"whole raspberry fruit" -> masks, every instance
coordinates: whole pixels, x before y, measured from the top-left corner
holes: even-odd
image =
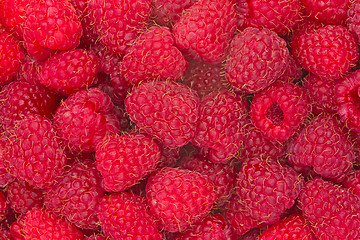
[[[91,88],[87,90],[81,90],[70,96],[60,104],[56,111],[53,121],[54,127],[56,128],[57,132],[67,146],[78,151],[93,152],[95,146],[105,135],[115,133],[119,131],[120,125],[114,113],[113,103],[111,101],[110,97],[97,88]]]
[[[314,172],[326,178],[336,181],[342,181],[346,174],[350,172],[355,159],[355,156],[351,141],[349,140],[347,135],[345,135],[343,127],[338,119],[329,114],[321,114],[310,121],[301,131],[297,137],[290,142],[287,149],[289,163],[300,167],[309,166],[313,168]]]
[[[288,217],[279,221],[263,232],[259,238],[259,240],[264,240],[285,239],[294,239],[311,240],[315,240],[310,224],[306,220],[301,214],[293,214]]]
[[[199,221],[209,213],[217,197],[213,185],[208,177],[196,172],[188,170],[164,167],[151,175],[147,182],[146,189],[146,195],[151,214],[158,220],[160,228],[170,232],[175,232],[184,230],[196,222]]]
[[[62,95],[67,96],[74,93],[78,91],[89,87],[93,82],[98,71],[98,60],[95,54],[89,52],[85,50],[79,49],[64,51],[58,54],[54,55],[45,61],[42,65],[39,71],[39,77],[40,83],[49,88]]]
[[[359,58],[357,42],[353,34],[346,28],[342,26],[327,25],[327,26],[305,31],[299,36],[295,38],[292,38],[291,45],[292,52],[295,58],[300,64],[302,67],[316,75],[328,79],[337,79],[348,73],[355,64]]]
[[[167,147],[174,148],[182,146],[190,142],[194,136],[199,113],[199,99],[197,94],[188,87],[180,83],[169,81],[152,81],[143,83],[133,88],[125,100],[125,107],[130,118],[136,125],[139,129],[150,135],[155,137],[162,144]]]
[[[59,176],[63,173],[66,162],[66,156],[59,143],[59,139],[55,132],[50,120],[44,117],[34,114],[29,114],[21,120],[18,123],[10,133],[5,145],[4,154],[8,157],[4,159],[4,165],[8,172],[15,177],[26,181],[30,184],[42,188],[49,187],[55,180]]]
[[[127,82],[132,85],[136,85],[143,81],[158,80],[178,80],[183,77],[188,65],[186,59],[178,49],[174,45],[175,41],[173,35],[167,27],[161,27],[153,26],[141,34],[139,36],[129,48],[127,53],[124,57],[121,66],[121,70],[124,77]]]
[[[65,240],[78,240],[83,238],[82,232],[74,226],[62,218],[56,216],[52,213],[44,208],[36,207],[27,212],[24,222],[23,230],[25,239],[40,239]]]
[[[318,239],[322,239],[326,240],[335,239],[337,240],[344,239],[352,240],[359,239],[360,233],[360,198],[344,188],[333,184],[320,178],[315,178],[314,180],[307,181],[299,196],[299,206],[302,211],[304,216],[310,223],[315,236]]]
[[[111,52],[116,53],[124,54],[126,50],[143,30],[144,30],[149,20],[151,9],[151,0],[120,0],[122,1],[114,0],[90,0],[88,10],[91,21],[91,25],[93,25],[101,43]]]
[[[263,160],[254,158],[244,162],[238,175],[236,185],[237,189],[237,193],[251,217],[258,221],[264,222],[268,224],[274,224],[280,219],[285,210],[291,208],[294,204],[304,184],[304,179],[290,167],[271,160]]]
[[[31,1],[26,10],[26,16],[23,27],[24,31],[23,32],[24,43],[29,55],[38,60],[46,60],[56,50],[68,50],[76,48],[79,44],[82,33],[81,23],[71,3],[67,0],[41,0],[39,1]]]
[[[214,92],[201,100],[200,105],[199,118],[193,141],[192,141],[194,145],[207,149],[208,153],[208,158],[212,161],[217,163],[229,160],[239,151],[244,133],[241,129],[246,125],[248,114],[248,104],[243,97],[236,94],[236,93],[225,90],[218,92]]]
[[[226,61],[225,68],[225,76],[231,85],[242,92],[251,93],[257,92],[273,83],[284,74],[289,56],[289,52],[286,46],[286,42],[274,32],[265,28],[260,30],[255,28],[249,27],[234,37],[231,42],[229,54]]]
[[[235,4],[230,0],[220,0],[216,1],[206,0],[199,0],[186,11],[173,26],[173,32],[176,43],[180,50],[194,58],[200,60],[210,63],[219,63],[223,61],[230,41],[236,29],[236,15]]]
[[[102,197],[98,203],[96,213],[100,221],[101,227],[104,234],[112,239],[151,239],[158,240],[162,239],[162,235],[156,227],[155,221],[151,217],[148,212],[148,209],[145,198],[131,193],[123,192],[115,193]]]
[[[154,140],[142,134],[126,134],[121,136],[115,135],[106,137],[97,145],[95,149],[96,167],[100,172],[103,177],[103,186],[106,191],[113,192],[119,192],[127,189],[134,185],[156,168],[160,160],[161,154],[160,148]]]
[[[276,82],[265,89],[255,94],[250,106],[250,112],[252,121],[256,127],[263,133],[266,138],[283,142],[290,138],[298,129],[299,126],[303,123],[310,113],[311,107],[309,97],[302,87],[299,86],[292,83],[280,82]]]

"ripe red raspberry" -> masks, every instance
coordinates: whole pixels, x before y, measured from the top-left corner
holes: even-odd
[[[3,188],[4,188],[13,181],[16,180],[14,179],[16,178],[9,174],[4,165],[4,161],[7,157],[4,153],[6,142],[7,137],[8,137],[6,133],[4,135],[3,131],[0,135],[0,187]]]
[[[177,163],[177,162],[180,158],[180,148],[170,148],[162,146],[160,146],[161,150],[161,156],[160,161],[157,167],[157,168],[168,167],[175,167]]]
[[[248,7],[248,13],[245,17],[245,26],[250,26],[258,28],[266,28],[271,30],[275,32],[279,35],[283,35],[289,32],[295,28],[297,24],[301,21],[301,15],[302,8],[300,0],[277,0],[273,1],[253,0],[248,0],[247,5],[241,4],[240,8]],[[246,1],[238,0],[240,4]],[[238,10],[240,13],[242,12]]]
[[[64,51],[58,54],[54,55],[45,61],[42,65],[39,71],[39,77],[40,83],[49,88],[62,95],[67,96],[76,92],[79,90],[87,88],[92,84],[98,71],[98,60],[95,54],[94,54],[82,49],[76,49],[74,50]]]
[[[231,42],[229,54],[226,61],[225,68],[225,76],[232,86],[241,91],[248,93],[252,93],[257,92],[273,83],[284,74],[289,56],[289,52],[286,46],[286,42],[282,39],[274,32],[265,28],[260,30],[255,28],[249,27],[234,37]]]
[[[196,222],[199,221],[209,213],[217,197],[213,185],[208,177],[193,171],[181,169],[164,167],[151,175],[147,182],[146,188],[146,192],[151,214],[158,220],[160,228],[170,232],[175,232],[184,230]]]
[[[12,34],[21,41],[23,38],[23,24],[25,20],[26,10],[27,6],[29,5],[32,0],[1,0],[0,9],[0,24],[2,24],[6,31]]]
[[[190,61],[189,67],[185,73],[185,75],[182,80],[183,83],[191,88],[196,91],[200,98],[201,99],[206,95],[219,91],[226,89],[230,90],[230,86],[223,74],[224,69],[223,64],[209,64],[201,61],[191,60]]]
[[[83,161],[74,164],[61,176],[56,179],[56,184],[52,185],[45,193],[44,201],[46,208],[58,216],[63,216],[71,223],[79,228],[90,229],[96,229],[98,226],[98,218],[96,217],[95,210],[98,202],[104,194],[103,190],[100,186],[102,179],[100,173],[96,170],[94,162],[88,161]]]
[[[100,70],[107,74],[111,74],[115,72],[119,72],[119,71],[123,57],[122,55],[113,53],[105,46],[99,42],[96,42],[96,43],[92,45],[89,47],[89,51],[95,54],[99,59]]]
[[[94,26],[100,41],[110,52],[124,54],[126,49],[128,48],[140,33],[140,32],[144,30],[149,20],[151,9],[151,0],[124,0],[120,1],[110,0],[111,1],[103,0],[89,0],[89,7],[88,11],[90,15],[91,23]]]
[[[192,141],[194,145],[207,149],[208,153],[208,158],[215,163],[223,162],[231,159],[239,151],[244,133],[241,129],[246,125],[248,114],[248,104],[243,97],[227,90],[221,90],[223,91],[213,93],[204,97],[200,103],[199,118],[193,141]]]
[[[8,33],[6,32],[1,32],[0,35],[0,85],[4,85],[12,81],[17,72],[21,65],[22,61],[25,57],[24,50],[17,39]]]
[[[169,81],[153,81],[141,84],[133,88],[131,92],[125,99],[125,107],[131,119],[139,129],[150,135],[155,137],[162,144],[167,147],[174,148],[182,146],[188,143],[194,136],[199,113],[199,99],[197,94],[188,87],[180,83]]]
[[[238,175],[236,185],[237,189],[237,193],[244,204],[251,217],[259,221],[269,224],[274,224],[280,219],[285,210],[291,208],[294,204],[304,184],[304,179],[290,167],[271,160],[262,160],[254,158],[244,162]]]
[[[359,58],[357,42],[353,34],[346,28],[342,26],[327,25],[327,26],[305,31],[299,36],[292,38],[291,45],[292,52],[296,60],[307,70],[320,77],[327,79],[337,79],[348,73],[355,64]]]
[[[8,213],[9,204],[11,204],[11,202],[8,202],[8,201],[3,192],[1,190],[0,193],[0,221],[3,221],[6,217],[7,211]]]
[[[104,234],[112,239],[149,239],[158,240],[162,239],[162,235],[156,227],[155,221],[151,217],[148,212],[148,209],[145,198],[131,193],[123,192],[115,193],[102,197],[99,202],[97,208],[96,213],[100,221],[101,227]]]
[[[124,57],[121,66],[121,71],[126,81],[132,85],[136,85],[143,81],[158,80],[178,80],[183,77],[188,65],[186,59],[178,49],[174,46],[175,40],[169,28],[154,26],[141,34],[139,36],[129,48],[127,53]]]
[[[121,136],[117,135],[106,137],[97,145],[95,149],[96,167],[100,172],[103,177],[103,185],[105,190],[111,192],[119,192],[127,189],[134,185],[156,168],[160,160],[161,154],[160,148],[154,140],[142,134],[126,134]]]
[[[355,170],[357,171],[353,171],[346,175],[342,182],[341,181],[342,186],[348,189],[349,189],[355,194],[359,196],[360,196],[360,170]]]
[[[338,240],[343,239],[352,240],[359,239],[360,235],[360,198],[352,193],[350,191],[319,178],[315,178],[314,180],[307,181],[299,196],[299,204],[304,216],[310,223],[315,236],[318,239],[322,239],[327,240],[334,239]]]
[[[38,77],[38,75],[41,64],[41,62],[35,61],[32,59],[27,55],[26,55],[20,67],[19,68],[17,75],[15,76],[15,80],[27,82],[33,85],[40,85],[39,75]]]
[[[351,142],[345,134],[342,125],[338,119],[328,114],[321,114],[313,119],[302,129],[300,133],[288,146],[287,152],[289,156],[288,158],[290,165],[305,166],[311,166],[315,172],[323,177],[336,181],[342,181],[345,175],[350,172],[355,159],[355,155]]]
[[[234,180],[236,177],[236,171],[235,166],[233,162],[227,163],[219,163],[217,164],[210,161],[202,155],[195,155],[192,157],[183,157],[179,163],[179,167],[183,169],[187,169],[192,171],[196,171],[202,174],[207,176],[214,185],[217,195],[217,199],[214,205],[217,207],[219,207],[225,203],[231,196],[234,186]]]
[[[19,179],[17,179],[10,183],[6,188],[6,192],[7,198],[10,204],[10,206],[15,212],[19,213],[24,214],[28,211],[37,206],[40,207],[43,205],[44,199],[43,201],[44,190],[39,188]]]
[[[359,19],[360,11],[360,2],[356,1],[352,1],[348,10],[347,13],[346,23],[349,30],[356,36],[357,36],[358,44],[360,41],[360,17]],[[344,1],[347,2],[349,1]]]
[[[29,114],[21,120],[18,123],[10,133],[9,137],[6,142],[4,152],[7,158],[4,158],[4,166],[9,173],[17,178],[27,181],[30,184],[41,188],[45,188],[52,184],[55,180],[55,178],[63,173],[66,162],[66,156],[59,144],[59,140],[52,125],[50,120],[44,117],[34,114]]]
[[[110,238],[106,237],[105,236],[101,234],[96,234],[98,235],[92,235],[88,237],[86,237],[82,240],[110,240]]]
[[[360,110],[359,106],[360,102],[360,69],[340,79],[339,81],[335,86],[334,90],[335,94],[335,99],[337,107],[337,111],[340,116],[343,123],[349,128],[359,134],[360,132]]]
[[[20,215],[12,224],[11,222],[10,229],[11,237],[15,240],[25,240],[24,235],[23,229],[25,217],[25,214],[22,215]]]
[[[295,133],[302,122],[307,118],[310,113],[311,106],[309,97],[302,87],[291,83],[280,82],[276,82],[260,92],[255,94],[250,106],[251,108],[250,112],[253,123],[264,135],[267,139],[283,142],[290,138]]]
[[[302,78],[303,73],[302,68],[296,61],[292,55],[289,55],[288,60],[287,58],[285,70],[282,76],[278,78],[278,81],[291,82],[293,82]]]
[[[81,90],[72,95],[62,102],[56,111],[53,121],[53,123],[59,135],[67,146],[72,149],[79,151],[90,152],[94,151],[95,146],[105,135],[118,132],[120,127],[119,123],[114,113],[113,103],[111,101],[110,97],[99,89],[95,88],[91,88],[87,90]]]
[[[26,213],[26,217],[24,221],[24,225],[23,230],[25,239],[41,239],[64,240],[76,240],[83,239],[83,235],[81,231],[71,224],[62,218],[56,216],[52,213],[44,208],[35,207]]]
[[[264,240],[285,239],[294,239],[311,240],[315,240],[312,230],[309,224],[304,217],[300,214],[293,214],[288,217],[278,222],[263,232],[259,238],[259,240]]]
[[[15,81],[4,86],[1,90],[0,95],[0,123],[7,127],[12,126],[18,121],[26,116],[27,114],[32,113],[38,114],[49,118],[53,118],[52,117],[55,111],[58,106],[58,98],[56,95],[40,85],[33,85],[27,82]]]
[[[340,25],[344,25],[346,20],[348,10],[352,1],[348,0],[325,0],[327,1],[321,0],[301,0],[301,2],[304,7],[305,14],[310,17],[314,18],[318,21],[327,24]]]
[[[219,63],[223,61],[230,41],[236,29],[236,21],[237,23],[235,4],[230,0],[220,0],[216,1],[206,0],[199,0],[186,11],[173,26],[173,32],[176,43],[180,50],[189,55],[193,58],[202,60],[209,63]]]
[[[44,60],[57,50],[68,50],[76,48],[79,44],[82,33],[81,23],[76,13],[74,8],[68,0],[48,0],[46,1],[43,0],[39,1],[31,1],[26,10],[26,16],[23,27],[24,31],[23,30],[24,43],[29,55],[38,60]]]

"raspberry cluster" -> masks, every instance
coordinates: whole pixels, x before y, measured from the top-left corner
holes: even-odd
[[[0,240],[140,240],[287,240],[291,239],[314,240],[360,240],[360,2],[349,0],[52,0],[0,0]]]

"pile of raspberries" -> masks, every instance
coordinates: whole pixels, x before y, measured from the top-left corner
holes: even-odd
[[[348,0],[0,0],[0,240],[352,240],[360,240],[360,1]]]

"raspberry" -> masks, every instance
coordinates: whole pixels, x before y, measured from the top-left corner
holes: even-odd
[[[291,46],[292,52],[296,60],[307,70],[320,77],[327,79],[337,79],[348,73],[355,64],[359,58],[357,42],[354,36],[348,29],[342,26],[327,25],[327,26],[305,31],[299,36],[292,38]]]
[[[21,65],[22,61],[25,57],[24,50],[17,39],[11,35],[6,32],[1,32],[0,35],[0,85],[4,85],[12,81],[17,72]]]
[[[96,74],[98,70],[97,62],[98,60],[95,54],[89,52],[85,50],[79,49],[64,51],[58,54],[54,55],[45,61],[42,65],[40,69],[39,74],[40,83],[52,89],[56,92],[63,95],[67,96],[76,92],[79,90],[84,89],[90,86],[93,82],[95,78]]]
[[[200,174],[200,173],[188,170],[164,167],[151,175],[147,182],[146,189],[146,194],[151,213],[159,222],[160,228],[170,232],[175,232],[184,230],[203,218],[209,213],[217,197],[213,185],[208,177]]]
[[[3,192],[0,192],[0,221],[3,221],[6,217],[7,211],[8,213],[9,203]]]
[[[158,230],[154,221],[148,213],[148,209],[146,203],[146,199],[131,193],[123,192],[115,193],[102,197],[99,202],[97,208],[96,213],[99,218],[103,233],[112,239],[151,239],[158,240],[162,239],[162,235]]]
[[[68,50],[76,48],[79,44],[82,33],[81,23],[76,13],[74,8],[68,0],[48,0],[46,1],[43,0],[39,1],[31,1],[26,10],[26,16],[23,27],[24,31],[23,30],[24,43],[29,55],[38,60],[46,60],[56,50]]]
[[[3,132],[0,136],[0,186],[1,188],[5,188],[8,184],[15,180],[15,179],[16,178],[9,174],[5,167],[3,163],[7,157],[4,153],[6,142],[7,136],[6,132],[4,135]]]
[[[86,237],[82,240],[109,240],[109,238],[104,236],[105,235],[103,235],[97,234],[99,235],[94,235],[87,237]]]
[[[129,48],[127,53],[124,57],[121,66],[121,70],[124,77],[127,82],[132,85],[136,85],[143,81],[158,80],[178,80],[183,77],[188,65],[186,59],[174,45],[175,41],[173,35],[167,27],[161,27],[153,26],[141,34],[139,36]]]
[[[41,207],[44,201],[43,198],[44,193],[43,189],[31,185],[25,181],[17,179],[10,183],[6,188],[7,198],[10,204],[10,206],[15,212],[23,214],[30,210],[34,207]]]
[[[226,78],[232,86],[244,92],[249,93],[257,92],[273,83],[284,74],[289,56],[289,52],[286,46],[286,42],[282,39],[274,32],[265,28],[260,30],[255,28],[249,27],[234,37],[231,42],[229,54],[226,61],[225,68],[225,74]]]
[[[199,113],[199,99],[196,93],[188,87],[180,83],[169,81],[154,81],[141,84],[133,88],[131,92],[125,99],[125,106],[130,118],[136,125],[139,129],[150,135],[155,137],[160,143],[167,147],[174,148],[182,146],[188,143],[194,136]]]
[[[55,111],[58,106],[58,97],[53,93],[49,91],[41,85],[33,85],[27,82],[16,81],[10,83],[2,88],[0,94],[0,121],[4,126],[9,127],[14,125],[18,121],[23,118],[30,113],[38,114],[45,117],[52,118]]]
[[[346,188],[351,190],[354,194],[360,196],[360,170],[355,170],[357,171],[353,171],[346,175],[342,182],[341,181],[342,186]]]
[[[23,230],[25,239],[41,239],[66,240],[75,240],[82,239],[83,235],[81,231],[69,223],[65,220],[59,217],[57,217],[52,213],[44,208],[35,207],[26,213],[26,217],[24,221],[24,225]]]
[[[189,55],[193,58],[214,64],[223,61],[227,50],[228,45],[236,29],[236,20],[237,22],[235,6],[231,0],[220,0],[216,1],[206,0],[199,0],[186,11],[173,26],[173,32],[176,44],[180,50]]]
[[[7,156],[4,160],[3,164],[8,172],[15,177],[26,181],[31,185],[41,188],[46,188],[55,181],[55,178],[63,173],[66,162],[66,156],[59,144],[59,140],[52,125],[50,120],[44,117],[34,114],[29,114],[19,121],[9,136],[6,142],[4,152],[3,154]]]
[[[287,58],[285,70],[282,76],[278,78],[278,81],[289,82],[293,82],[302,78],[303,72],[302,73],[302,68],[296,61],[292,55],[289,55],[288,60]]]
[[[113,53],[114,52],[109,51],[109,49],[102,44],[98,42],[94,43],[96,44],[91,45],[91,47],[89,47],[89,51],[93,53],[98,57],[99,61],[100,68],[103,72],[107,74],[111,74],[119,71],[123,57],[122,55]]]
[[[233,92],[224,90],[220,92],[216,92],[204,97],[200,103],[200,109],[197,127],[193,141],[193,144],[200,147],[208,149],[208,156],[210,160],[217,163],[226,161],[232,158],[239,151],[241,142],[243,138],[243,133],[242,129],[246,122],[248,114],[248,104],[244,99]]]
[[[174,167],[177,163],[177,162],[180,158],[180,148],[170,148],[162,146],[161,147],[161,156],[160,161],[157,167],[157,168],[168,167]]]
[[[266,161],[254,158],[244,162],[238,175],[236,185],[237,189],[237,193],[244,204],[251,217],[258,221],[264,222],[268,224],[274,224],[280,219],[285,210],[291,208],[294,204],[304,184],[303,178],[290,167],[271,160]]]
[[[27,82],[33,85],[40,85],[39,74],[38,75],[41,64],[39,63],[41,62],[35,61],[32,59],[27,55],[28,56],[25,56],[16,76],[15,75],[15,80]]]
[[[360,70],[358,70],[341,79],[334,87],[336,105],[337,107],[337,111],[340,116],[343,123],[349,128],[359,134],[360,132],[360,83],[359,78],[360,80]]]
[[[309,224],[301,214],[293,214],[285,219],[281,220],[263,232],[259,238],[259,240],[287,239],[285,238],[292,239],[315,240],[312,230]]]
[[[113,105],[109,96],[107,95],[99,89],[95,88],[91,88],[87,90],[81,90],[70,96],[60,104],[56,111],[53,121],[53,123],[59,135],[67,146],[78,151],[93,152],[95,146],[105,135],[118,132],[120,125],[114,113]]]
[[[346,20],[348,10],[352,1],[348,0],[325,0],[327,1],[319,0],[301,0],[302,5],[304,6],[304,10],[306,15],[316,19],[318,21],[327,24],[340,25],[344,25]]]
[[[234,186],[234,180],[236,177],[236,171],[234,163],[219,163],[217,164],[210,161],[201,155],[196,155],[192,157],[183,157],[178,165],[183,169],[187,169],[192,171],[196,171],[202,174],[207,176],[214,185],[217,195],[217,199],[214,205],[217,207],[219,207],[225,203],[230,197],[232,193]]]
[[[307,181],[299,196],[299,204],[304,216],[310,223],[315,236],[318,239],[346,239],[351,240],[359,239],[360,233],[360,215],[359,211],[360,205],[360,198],[352,193],[350,191],[319,178],[312,179],[314,180]]]
[[[117,135],[106,137],[97,145],[95,149],[96,167],[101,173],[104,179],[103,181],[104,189],[110,192],[119,192],[127,189],[134,185],[156,168],[156,167],[160,160],[161,153],[160,148],[154,140],[142,134],[127,134],[121,136]]]
[[[355,156],[352,144],[344,132],[343,128],[338,119],[328,114],[322,114],[311,120],[293,141],[288,146],[287,152],[289,156],[288,158],[290,165],[305,166],[310,166],[318,174],[334,181],[341,181],[347,173],[349,173],[355,160]]]
[[[13,237],[14,240],[25,240],[24,236],[23,227],[25,218],[25,214],[18,216],[17,220],[10,225],[10,229],[11,237]]]
[[[6,31],[12,34],[21,41],[23,38],[23,24],[25,20],[26,13],[26,9],[28,5],[33,0],[1,0],[0,9],[0,22],[4,27]]]
[[[146,26],[149,20],[151,9],[151,0],[124,0],[120,1],[110,0],[90,0],[88,10],[91,23],[95,28],[95,30],[99,37],[101,43],[111,52],[116,53],[124,54],[127,49]]]
[[[347,12],[347,16],[346,23],[349,30],[356,36],[357,36],[358,44],[360,40],[360,20],[359,16],[360,12],[360,3],[357,1],[352,1],[349,8]],[[347,2],[349,1],[344,1]]]
[[[256,128],[258,128],[264,135],[267,139],[283,142],[290,138],[295,133],[302,122],[309,116],[311,108],[309,97],[302,87],[291,83],[278,82],[255,94],[250,106],[251,110],[250,109],[251,118]]]

